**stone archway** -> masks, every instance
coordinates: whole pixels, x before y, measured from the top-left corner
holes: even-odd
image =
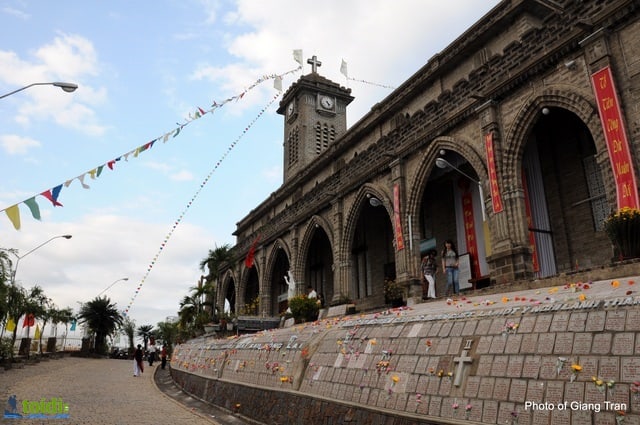
[[[305,286],[311,286],[316,290],[323,305],[327,305],[327,300],[332,300],[334,293],[333,258],[331,243],[327,234],[323,228],[318,225],[314,225],[307,250],[305,263],[304,280]]]
[[[265,290],[269,290],[271,295],[270,299],[271,301],[266,312],[272,316],[276,316],[286,311],[288,307],[288,291],[289,287],[285,278],[290,269],[290,262],[286,252],[283,248],[279,247],[275,249],[271,272],[271,277],[267,281],[271,283],[271,288],[265,288]]]

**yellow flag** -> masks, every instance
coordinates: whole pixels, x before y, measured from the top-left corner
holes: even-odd
[[[6,325],[5,329],[10,332],[12,332],[15,330],[16,326],[16,325],[15,321],[11,318],[9,318]]]
[[[34,339],[39,339],[40,337],[41,332],[39,328],[39,325],[36,325],[36,331],[35,329]]]
[[[20,214],[19,210],[18,205],[13,205],[5,210],[5,213],[12,223],[15,229],[16,230],[20,230],[21,225],[20,218]]]

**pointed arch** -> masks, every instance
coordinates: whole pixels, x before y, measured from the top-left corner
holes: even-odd
[[[332,248],[334,245],[334,240],[333,229],[330,222],[318,215],[313,215],[304,228],[301,241],[300,240],[299,250],[295,267],[298,269],[304,267],[306,255],[308,252],[312,237],[317,228],[321,228],[328,237]]]

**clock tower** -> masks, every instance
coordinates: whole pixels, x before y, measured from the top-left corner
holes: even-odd
[[[312,73],[303,76],[288,89],[279,105],[277,112],[284,116],[284,184],[297,173],[305,169],[333,143],[341,137],[346,131],[346,107],[354,99],[351,95],[351,90],[343,87],[319,75],[316,68],[322,64],[314,56],[306,62],[312,65]]]

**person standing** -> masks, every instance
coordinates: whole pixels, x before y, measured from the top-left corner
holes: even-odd
[[[422,300],[431,299],[436,298],[435,289],[435,276],[437,272],[438,267],[436,261],[437,251],[431,248],[423,258],[421,263],[421,267],[424,278],[422,287],[423,291]]]
[[[161,369],[165,369],[167,361],[167,350],[165,345],[163,344],[161,348],[160,356],[161,362]]]
[[[152,338],[150,340],[150,344],[149,348],[148,357],[149,366],[153,366],[153,363],[156,359],[156,354],[157,349],[155,344],[155,340],[156,339]]]
[[[452,289],[454,294],[459,294],[458,270],[459,262],[459,257],[455,245],[452,240],[449,239],[445,241],[442,253],[442,263],[443,271],[447,278],[446,292],[447,297]]]
[[[318,297],[318,295],[316,291],[314,290],[312,286],[308,286],[308,293],[307,297],[310,299],[317,299]]]
[[[141,372],[142,374],[144,370],[143,359],[143,353],[141,344],[138,344],[137,348],[134,353],[134,377],[140,376]]]

